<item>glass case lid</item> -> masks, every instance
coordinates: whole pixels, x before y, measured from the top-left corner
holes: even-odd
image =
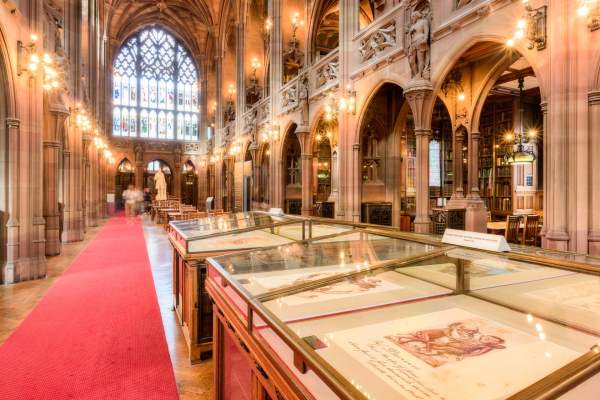
[[[362,396],[356,398],[399,399],[427,398],[452,399],[498,399],[517,394],[534,386],[543,391],[556,386],[583,363],[598,365],[600,348],[600,276],[517,259],[512,254],[499,254],[460,248],[451,248],[417,258],[346,276],[330,277],[316,285],[296,286],[280,297],[258,296],[269,324],[255,325],[256,332],[279,353],[281,342],[275,338],[278,325],[293,334],[300,347],[314,351],[314,360],[328,365]]]
[[[225,234],[231,232],[251,228],[258,228],[271,226],[278,224],[292,223],[299,220],[299,219],[282,216],[276,216],[266,213],[252,211],[254,212],[224,214],[191,220],[181,221],[173,221],[169,224],[185,240],[191,240],[214,234],[221,233]]]
[[[441,249],[436,246],[378,234],[373,234],[363,230],[356,230],[323,239],[291,244],[255,251],[226,255],[212,258],[211,263],[226,273],[251,296],[272,295],[304,283],[322,280],[329,277],[361,270],[367,270],[382,263],[414,256],[423,255]]]

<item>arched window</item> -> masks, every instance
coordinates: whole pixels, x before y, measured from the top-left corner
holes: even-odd
[[[121,48],[114,62],[113,77],[113,136],[194,141],[198,140],[198,74],[195,66],[187,51],[175,38],[160,28],[152,28],[141,31],[129,38]]]

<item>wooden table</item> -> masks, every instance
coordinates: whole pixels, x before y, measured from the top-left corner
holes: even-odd
[[[487,229],[488,233],[490,233],[504,235],[505,230],[506,232],[507,222],[505,221],[500,221],[496,222],[487,222]],[[520,230],[523,230],[525,226],[523,222],[521,222],[520,225]],[[540,223],[539,227],[541,230],[542,226]]]

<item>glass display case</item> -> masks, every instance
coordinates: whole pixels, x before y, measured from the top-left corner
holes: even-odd
[[[171,221],[168,233],[169,240],[173,248],[173,304],[189,348],[189,356],[192,361],[199,361],[203,355],[210,355],[212,338],[212,306],[205,289],[206,266],[204,261],[206,257],[253,249],[279,246],[319,237],[326,237],[353,230],[353,225],[339,225],[332,221],[328,223],[305,220],[301,218],[273,215],[263,212],[247,212],[226,214],[184,221]]]
[[[263,251],[251,251],[208,259],[207,289],[215,303],[215,398],[284,399],[527,399],[596,399],[600,372],[600,269],[594,266],[596,259],[527,252],[494,253],[447,245],[416,235],[402,235],[360,229],[319,240],[281,246]],[[238,394],[245,388],[255,388],[244,397],[230,397],[231,392]],[[237,368],[241,364],[244,372],[242,378]]]

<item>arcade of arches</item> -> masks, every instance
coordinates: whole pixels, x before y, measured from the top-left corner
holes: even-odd
[[[167,336],[184,349],[191,339],[180,335],[178,323],[163,306],[163,297],[171,307],[171,286],[182,283],[170,277],[171,251],[163,228],[189,211],[199,218],[214,212],[278,211],[293,216],[390,227],[396,232],[438,234],[448,227],[503,236],[512,243],[600,258],[600,95],[600,1],[591,0],[439,0],[239,0],[139,1],[117,0],[8,0],[0,3],[0,224],[0,288],[17,288],[60,275],[89,242],[91,247],[122,214],[134,188],[145,197],[138,200],[140,236],[147,245]],[[188,372],[207,381],[206,366],[191,368],[187,363],[174,373],[182,398],[193,398],[204,390],[185,383]],[[36,304],[30,299],[10,328],[0,330],[8,337]],[[0,323],[5,316],[3,302],[10,303],[12,292],[0,292]],[[152,257],[157,245],[164,253],[160,266]],[[168,198],[158,199],[163,175]],[[170,345],[172,360],[182,356]],[[170,212],[154,214],[161,206]],[[537,224],[529,230],[528,217]],[[169,276],[161,288],[161,275]]]

